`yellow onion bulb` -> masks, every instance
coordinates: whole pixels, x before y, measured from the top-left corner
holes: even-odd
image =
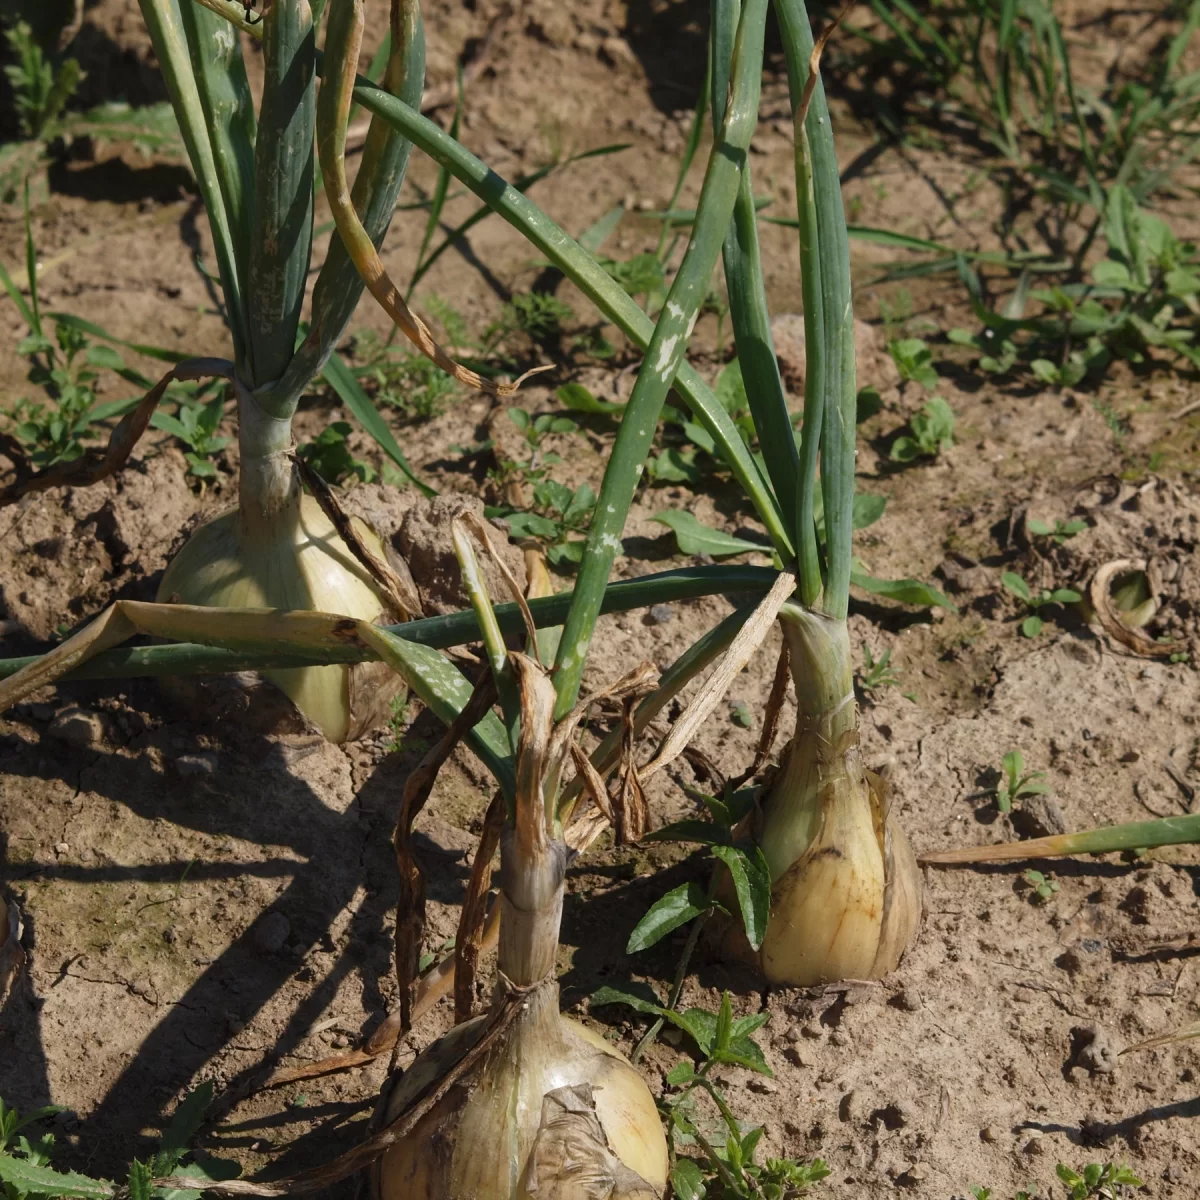
[[[921,915],[921,881],[918,866],[902,828],[889,810],[886,785],[865,768],[859,744],[859,718],[854,693],[848,632],[845,623],[789,605],[780,614],[798,700],[796,729],[781,770],[769,790],[754,824],[754,836],[769,866],[772,883],[771,907],[763,944],[753,956],[741,930],[729,922],[721,938],[727,951],[754,960],[772,985],[804,987],[846,979],[877,979],[894,969],[915,936]]]
[[[666,1141],[652,1095],[636,1070],[597,1035],[557,1012],[558,987],[546,986],[522,1002],[522,1013],[484,1056],[471,1075],[453,1088],[420,1120],[411,1134],[389,1149],[373,1167],[375,1200],[586,1200],[598,1196],[614,1200],[657,1200],[665,1190],[668,1168]],[[385,1124],[395,1120],[476,1042],[489,1021],[485,1016],[459,1026],[421,1055],[393,1088],[385,1107]]]
[[[238,509],[226,513],[198,528],[168,567],[158,590],[158,601],[227,608],[266,608],[312,610],[374,622],[389,612],[387,602],[368,572],[352,555],[316,500],[304,493],[293,497],[267,529],[250,534]],[[328,665],[263,672],[329,740],[339,742],[357,736],[387,712],[387,700],[399,690],[402,681],[377,662],[351,665]],[[384,557],[383,541],[364,523],[352,517],[359,533],[380,559]]]

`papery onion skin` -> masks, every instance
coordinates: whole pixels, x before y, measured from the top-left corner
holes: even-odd
[[[471,1083],[453,1088],[404,1141],[388,1150],[374,1168],[377,1200],[554,1200],[553,1196],[532,1195],[522,1186],[525,1167],[541,1116],[542,1096],[559,1088],[584,1083],[592,1085],[597,1116],[611,1151],[660,1196],[665,1188],[668,1168],[665,1139],[654,1101],[638,1072],[596,1035],[557,1012],[557,987],[549,987],[531,1003],[540,1011],[523,1013],[491,1052]],[[394,1119],[474,1042],[488,1018],[478,1018],[455,1029],[420,1056],[395,1087],[387,1102],[385,1121]],[[640,1198],[644,1192],[617,1193]]]
[[[373,622],[389,613],[384,596],[364,568],[352,556],[316,500],[306,494],[295,497],[272,521],[270,529],[248,527],[239,510],[230,511],[199,527],[168,567],[158,590],[158,601],[232,608],[245,607],[314,610]],[[357,736],[387,714],[388,701],[403,687],[400,678],[377,662],[351,666],[331,665],[273,671],[264,673],[330,741],[341,742]],[[382,558],[385,550],[378,535],[355,517],[354,524],[369,546]]]

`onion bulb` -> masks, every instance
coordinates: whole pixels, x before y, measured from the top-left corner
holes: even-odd
[[[770,869],[772,885],[770,917],[756,960],[767,980],[780,986],[808,986],[845,979],[877,979],[895,968],[916,933],[921,913],[921,878],[911,848],[895,817],[889,813],[885,785],[865,768],[859,745],[859,724],[846,623],[788,604],[779,617],[788,645],[798,707],[796,729],[784,762],[754,822],[754,836]],[[729,924],[724,935],[727,948],[745,956],[751,952],[743,936]]]
[[[387,1151],[375,1167],[377,1200],[625,1200],[658,1200],[667,1182],[667,1156],[660,1120],[650,1093],[637,1071],[587,1028],[558,1014],[558,987],[549,986],[532,994],[517,1018],[481,1062],[474,1076],[448,1092],[404,1141]],[[418,1058],[393,1090],[386,1104],[386,1122],[393,1120],[473,1046],[489,1021],[485,1015],[457,1027]]]
[[[391,615],[384,594],[352,555],[315,499],[294,487],[285,505],[268,521],[247,521],[244,508],[227,512],[197,529],[166,570],[157,595],[159,601],[211,606],[314,610],[369,621]],[[387,702],[401,688],[400,678],[378,662],[349,665],[328,665],[263,672],[330,741],[339,742],[359,735],[387,713]],[[351,518],[368,545],[381,559],[386,554],[380,537],[363,522]]]
[[[405,1138],[392,1145],[373,1166],[375,1200],[658,1200],[665,1188],[668,1170],[666,1142],[653,1098],[637,1071],[597,1036],[559,1014],[556,957],[569,850],[559,836],[554,815],[558,776],[570,737],[553,736],[554,689],[540,665],[515,652],[508,657],[520,684],[521,724],[515,804],[501,839],[499,981],[494,1014],[461,1024],[420,1056],[394,1086],[385,1104],[386,1124],[391,1124],[437,1086],[487,1035],[493,1038]],[[493,1024],[493,1016],[508,1013],[511,1018],[503,1027]]]

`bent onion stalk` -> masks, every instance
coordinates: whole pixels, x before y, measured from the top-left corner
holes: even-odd
[[[158,600],[209,606],[320,610],[361,620],[404,619],[413,613],[397,612],[370,574],[357,564],[328,519],[295,478],[291,425],[300,395],[341,337],[363,288],[357,268],[335,238],[314,291],[311,331],[296,347],[312,241],[316,65],[315,28],[309,0],[275,0],[261,21],[265,80],[257,122],[237,36],[221,18],[187,0],[182,9],[172,0],[141,0],[142,11],[159,59],[212,226],[224,298],[236,354],[240,471],[238,507],[197,530],[172,563],[160,586]],[[332,741],[354,736],[385,712],[394,675],[376,668],[336,665],[266,673]],[[377,119],[372,125],[352,197],[367,235],[379,243],[388,227],[412,145]],[[424,39],[416,0],[395,0],[392,6],[392,52],[385,81],[390,90],[411,103],[420,99],[424,75]],[[379,538],[364,527],[357,530],[373,554],[384,556]]]

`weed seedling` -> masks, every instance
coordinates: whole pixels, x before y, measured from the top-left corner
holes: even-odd
[[[953,443],[955,416],[947,401],[934,395],[924,406],[921,412],[913,416],[909,425],[911,435],[901,435],[893,444],[890,451],[890,460],[900,463],[909,463],[923,457],[936,457]]]
[[[859,687],[865,693],[870,693],[890,687],[898,685],[900,681],[899,673],[890,665],[891,648],[886,648],[877,660],[868,645],[863,642],[863,667],[857,674]]]
[[[188,1145],[197,1132],[212,1097],[212,1083],[204,1083],[180,1102],[156,1152],[145,1162],[133,1160],[124,1186],[74,1172],[62,1172],[50,1166],[55,1147],[54,1134],[46,1133],[30,1138],[20,1131],[64,1110],[57,1106],[44,1107],[22,1115],[0,1099],[0,1194],[10,1200],[47,1200],[51,1197],[85,1197],[89,1200],[116,1200],[120,1197],[148,1200],[153,1195],[193,1196],[198,1193],[177,1190],[152,1191],[151,1180],[168,1176],[185,1176],[200,1181],[230,1180],[241,1173],[236,1163],[199,1156],[187,1163]]]
[[[1010,812],[1014,804],[1023,797],[1036,794],[1046,794],[1049,790],[1047,785],[1040,781],[1047,777],[1044,771],[1024,772],[1023,753],[1019,750],[1011,750],[1003,756],[1001,770],[1001,779],[996,789],[996,800],[998,810],[1003,813]]]
[[[359,335],[359,350],[365,359],[365,364],[354,371],[356,377],[367,386],[374,385],[374,399],[396,410],[407,420],[420,420],[440,415],[460,390],[457,382],[422,354],[385,345],[372,331]]]
[[[888,343],[889,351],[902,379],[906,381],[915,381],[928,390],[935,388],[938,383],[938,375],[932,364],[932,353],[927,344],[920,338],[905,338],[894,340]]]
[[[1060,889],[1060,884],[1054,879],[1037,870],[1031,868],[1024,871],[1023,880],[1032,890],[1032,897],[1035,903],[1046,904]]]
[[[1070,538],[1088,528],[1088,521],[1081,519],[1065,521],[1057,518],[1052,526],[1045,522],[1030,518],[1027,522],[1027,529],[1036,536],[1049,538],[1057,545],[1062,545]]]
[[[224,396],[218,395],[204,405],[181,404],[176,417],[159,410],[150,418],[153,426],[175,436],[188,448],[184,453],[189,473],[199,479],[214,479],[218,474],[212,458],[230,442],[229,438],[215,436],[224,413]]]
[[[40,136],[47,124],[57,117],[84,76],[75,58],[66,58],[55,64],[48,59],[34,37],[31,26],[19,20],[4,32],[13,61],[3,69],[12,90],[14,106],[22,133],[31,139]]]
[[[499,517],[508,524],[510,535],[516,539],[535,538],[544,545],[547,559],[554,566],[577,565],[581,560],[585,544],[584,536],[596,502],[595,492],[585,484],[574,490],[551,479],[541,479],[533,485],[534,510],[524,511],[509,507],[489,507],[484,511],[488,517]]]
[[[366,483],[373,482],[377,474],[369,465],[353,456],[346,440],[353,428],[347,422],[337,421],[332,423],[312,441],[301,445],[297,451],[298,455],[324,479],[331,484],[338,484],[350,478]]]
[[[1056,604],[1062,605],[1079,603],[1083,597],[1077,592],[1068,588],[1032,590],[1022,577],[1014,572],[1007,571],[1001,574],[1001,582],[1004,588],[1024,603],[1030,611],[1030,615],[1023,620],[1020,627],[1023,635],[1028,638],[1036,637],[1044,628],[1044,620],[1039,614],[1039,610],[1049,605]]]
[[[1122,1165],[1090,1163],[1079,1173],[1061,1163],[1056,1168],[1057,1177],[1067,1186],[1069,1200],[1114,1200],[1127,1194],[1127,1189],[1145,1186],[1130,1168]]]
[[[537,292],[515,293],[507,303],[499,322],[489,333],[499,341],[516,330],[523,333],[531,340],[540,344],[557,341],[563,335],[565,323],[572,321],[576,317],[572,308],[552,294]]]
[[[734,1112],[712,1073],[721,1065],[744,1068],[769,1077],[772,1073],[760,1048],[751,1035],[767,1021],[770,1014],[760,1013],[734,1018],[729,992],[724,992],[717,1013],[699,1007],[679,1011],[639,996],[605,986],[592,995],[591,1005],[623,1004],[675,1026],[693,1041],[699,1062],[682,1060],[666,1075],[667,1090],[658,1103],[668,1130],[673,1195],[681,1200],[796,1200],[832,1172],[820,1158],[807,1163],[787,1158],[756,1162],[756,1151],[764,1131],[762,1127],[747,1128]],[[698,1157],[685,1157],[680,1151],[698,1152]]]

